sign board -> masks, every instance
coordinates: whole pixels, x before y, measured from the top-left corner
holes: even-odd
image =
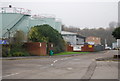
[[[94,47],[92,45],[88,45],[89,49],[90,48]]]
[[[0,44],[7,44],[7,40],[0,40]]]
[[[88,42],[88,44],[93,45],[96,43],[94,42]]]

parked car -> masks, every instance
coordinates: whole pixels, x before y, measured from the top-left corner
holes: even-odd
[[[111,50],[113,48],[109,47],[105,47],[106,50]]]

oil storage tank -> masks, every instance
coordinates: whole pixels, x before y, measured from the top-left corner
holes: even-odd
[[[11,7],[2,7],[0,11],[0,19],[2,19],[2,23],[1,21],[2,25],[0,27],[2,30],[1,29],[2,33],[2,37],[8,37],[8,32],[10,32],[10,36],[14,35],[15,31],[17,30],[21,30],[26,33],[28,32],[29,20],[30,14],[30,10],[26,10],[22,8],[18,8],[10,6]]]
[[[2,39],[2,37],[4,38],[8,38],[10,34],[10,37],[12,37],[15,33],[16,30],[22,30],[27,36],[27,34],[31,27],[38,25],[48,24],[49,25],[58,31],[61,32],[61,28],[62,24],[61,22],[56,21],[55,17],[51,16],[45,16],[41,15],[37,16],[31,16],[31,11],[23,8],[20,8],[12,7],[10,4],[9,7],[1,7],[0,10],[0,20],[1,18],[0,24],[1,22],[0,27],[0,32],[2,32],[1,37]]]

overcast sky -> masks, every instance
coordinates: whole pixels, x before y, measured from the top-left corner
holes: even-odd
[[[67,25],[68,26],[73,26],[83,28],[87,27],[90,28],[108,27],[110,22],[115,21],[117,22],[118,18],[118,0],[27,0],[2,0],[1,7],[9,6],[8,5],[8,4],[12,4],[14,7],[18,7],[22,8],[29,9],[31,10],[32,14],[51,14],[56,16],[56,18],[60,18],[63,24]]]

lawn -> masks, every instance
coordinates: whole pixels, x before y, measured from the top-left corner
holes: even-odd
[[[82,54],[91,53],[89,52],[61,52],[63,53],[53,54],[56,55],[64,55],[77,54]]]

